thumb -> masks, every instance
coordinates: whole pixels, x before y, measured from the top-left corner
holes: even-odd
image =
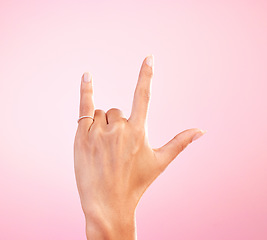
[[[204,135],[207,131],[202,130],[197,128],[191,128],[193,129],[188,129],[178,134],[172,139],[167,143],[161,147],[156,149],[153,149],[158,160],[160,165],[162,165],[163,169],[165,169],[169,164],[171,162],[176,158],[178,154],[184,150],[187,146],[190,143],[195,140]]]

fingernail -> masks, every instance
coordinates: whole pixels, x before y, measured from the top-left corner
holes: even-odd
[[[83,74],[83,81],[86,82],[90,82],[92,77],[90,73],[86,72]]]
[[[201,130],[201,131],[196,133],[192,139],[192,142],[196,140],[202,136],[208,131],[206,130]]]
[[[149,56],[148,56],[146,60],[146,64],[151,67],[153,67],[154,61],[154,57],[155,56],[151,55]]]

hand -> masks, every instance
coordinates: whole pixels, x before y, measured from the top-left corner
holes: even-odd
[[[188,129],[178,134],[171,140],[162,147],[152,149],[149,144],[146,132],[147,113],[150,99],[151,83],[153,75],[153,54],[144,59],[141,68],[134,96],[131,114],[128,120],[119,109],[112,108],[105,113],[103,110],[95,110],[93,98],[92,76],[88,73],[84,73],[81,84],[80,95],[80,116],[94,116],[94,120],[90,118],[82,118],[79,122],[74,143],[74,164],[77,186],[80,197],[82,209],[85,215],[86,223],[86,230],[88,239],[125,239],[136,239],[135,214],[136,207],[141,197],[147,188],[164,170],[169,164],[191,142],[204,134],[205,132],[197,128]]]

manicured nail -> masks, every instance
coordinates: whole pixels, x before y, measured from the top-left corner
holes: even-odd
[[[192,142],[196,140],[202,136],[208,131],[206,130],[201,130],[201,131],[196,133],[192,139]]]
[[[146,60],[146,64],[151,67],[153,67],[154,61],[154,57],[155,56],[151,55],[149,56],[148,56]]]
[[[90,82],[92,77],[90,73],[86,72],[83,74],[83,81],[86,82]]]

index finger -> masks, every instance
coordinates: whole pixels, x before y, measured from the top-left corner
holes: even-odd
[[[144,60],[142,64],[138,79],[137,85],[135,90],[133,102],[131,116],[127,121],[132,122],[136,125],[141,126],[145,126],[150,99],[151,95],[151,83],[153,75],[154,69],[154,56],[152,55],[148,55]]]
[[[92,76],[89,72],[85,72],[82,77],[80,89],[80,104],[79,117],[85,116],[89,116],[94,117],[94,108],[93,91],[92,80]],[[80,129],[84,131],[88,131],[93,122],[92,118],[87,117],[79,120],[78,125],[78,129]]]

